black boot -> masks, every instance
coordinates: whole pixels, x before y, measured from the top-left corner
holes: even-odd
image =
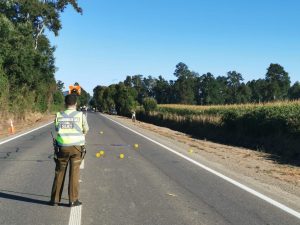
[[[69,207],[73,207],[82,205],[82,202],[78,201],[80,200],[75,200],[77,201],[71,202],[69,203]]]
[[[58,206],[58,203],[51,200],[48,202],[48,205],[53,206]]]

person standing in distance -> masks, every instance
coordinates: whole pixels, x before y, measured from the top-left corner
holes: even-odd
[[[66,110],[62,112],[57,112],[55,120],[55,128],[57,132],[56,141],[58,149],[55,172],[51,195],[50,205],[55,206],[61,201],[61,197],[63,190],[65,176],[68,164],[70,164],[69,173],[69,183],[68,187],[69,201],[69,207],[78,206],[82,204],[78,199],[79,195],[79,178],[80,166],[82,159],[84,153],[85,137],[89,129],[86,117],[83,113],[76,110],[77,102],[77,96],[74,94],[70,94],[65,97],[65,102]]]
[[[135,111],[132,111],[132,121],[135,122],[136,120],[136,115]]]

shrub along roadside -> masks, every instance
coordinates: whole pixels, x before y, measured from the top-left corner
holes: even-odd
[[[137,112],[138,119],[147,122],[166,127],[186,133],[198,138],[205,139],[221,143],[229,144],[251,148],[260,151],[271,153],[278,160],[282,160],[294,164],[300,165],[300,101],[293,102],[283,102],[260,105],[245,105],[225,106],[197,107],[185,105],[161,105],[153,112],[147,114],[142,111]]]
[[[146,113],[148,114],[153,111],[155,111],[157,107],[157,103],[155,99],[154,98],[146,97],[148,98],[144,98],[143,101],[143,106]]]

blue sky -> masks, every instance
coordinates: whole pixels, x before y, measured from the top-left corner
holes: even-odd
[[[107,1],[99,0],[82,0],[78,2],[84,10],[83,15],[76,14],[70,7],[61,16],[63,27],[57,38],[49,34],[52,44],[58,47],[55,54],[57,68],[56,79],[63,81],[67,86],[77,81],[91,94],[93,89],[96,85],[107,85],[125,80],[126,75],[141,74],[145,76],[151,75],[155,77],[161,75],[168,80],[175,79],[173,73],[177,63],[182,62],[188,65],[190,69],[201,74],[211,71],[215,76],[224,75],[229,71],[235,70],[241,73],[246,81],[254,79],[263,78],[270,63],[280,63],[290,75],[292,83],[300,80],[300,0],[161,0],[111,0]]]

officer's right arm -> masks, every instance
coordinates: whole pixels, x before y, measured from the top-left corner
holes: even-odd
[[[88,130],[89,132],[89,128],[86,117],[83,113],[82,122],[84,123],[82,124],[83,130],[83,134],[87,134]]]

